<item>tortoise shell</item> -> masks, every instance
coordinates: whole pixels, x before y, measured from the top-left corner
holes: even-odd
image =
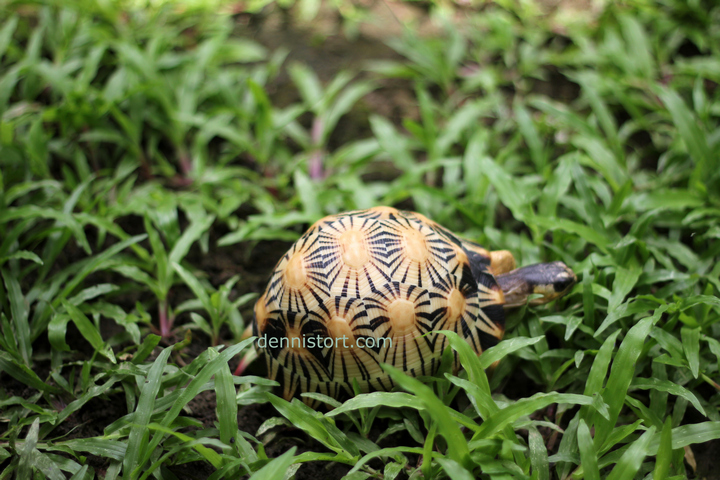
[[[327,217],[318,221],[292,246],[275,267],[267,288],[256,304],[253,334],[258,336],[256,347],[266,358],[269,377],[280,382],[286,400],[303,392],[318,392],[337,398],[351,395],[353,379],[357,381],[361,391],[390,390],[395,384],[379,365],[386,362],[413,376],[433,375],[437,370],[448,338],[431,332],[450,329],[462,336],[478,354],[499,341],[504,335],[504,296],[493,275],[491,253],[476,244],[461,238],[420,214],[387,207],[376,207]]]

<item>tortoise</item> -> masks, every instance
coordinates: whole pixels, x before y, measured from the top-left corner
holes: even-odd
[[[567,293],[577,281],[575,273],[562,262],[543,263],[516,269],[513,255],[507,251],[488,251],[476,243],[459,237],[421,214],[388,207],[377,207],[329,216],[316,222],[282,257],[272,272],[268,287],[255,305],[252,328],[258,352],[265,355],[269,378],[277,380],[286,401],[305,392],[317,392],[341,399],[352,395],[355,379],[361,392],[392,389],[395,383],[380,365],[387,362],[412,376],[434,375],[438,368],[448,338],[431,332],[450,329],[462,336],[478,354],[499,342],[504,334],[504,308],[524,305],[532,294],[530,305],[544,304]],[[301,397],[308,404],[318,403],[306,397]]]

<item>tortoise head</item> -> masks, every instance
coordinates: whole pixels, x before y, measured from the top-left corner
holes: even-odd
[[[561,261],[530,265],[495,277],[505,296],[505,307],[515,307],[524,305],[529,295],[538,294],[543,296],[530,300],[530,305],[538,305],[547,303],[566,294],[577,282],[577,278],[573,271]]]

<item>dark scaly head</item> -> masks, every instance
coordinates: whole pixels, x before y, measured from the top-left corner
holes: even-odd
[[[539,305],[547,303],[564,295],[577,283],[577,278],[573,271],[562,262],[561,261],[531,265],[496,276],[496,280],[504,293],[505,299],[505,307],[516,307],[524,305],[530,295],[538,294],[543,296],[529,300],[530,305]]]

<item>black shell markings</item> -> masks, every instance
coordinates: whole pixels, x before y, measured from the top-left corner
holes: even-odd
[[[325,217],[312,226],[277,263],[265,293],[256,303],[253,331],[259,336],[258,349],[265,354],[269,375],[281,383],[284,397],[288,399],[303,392],[318,392],[338,398],[351,394],[354,379],[362,392],[391,389],[394,383],[379,365],[386,362],[413,376],[431,375],[436,372],[447,341],[446,336],[432,333],[441,330],[451,330],[462,336],[478,354],[498,342],[504,332],[503,294],[489,270],[490,254],[478,245],[459,238],[421,215],[384,207]]]

